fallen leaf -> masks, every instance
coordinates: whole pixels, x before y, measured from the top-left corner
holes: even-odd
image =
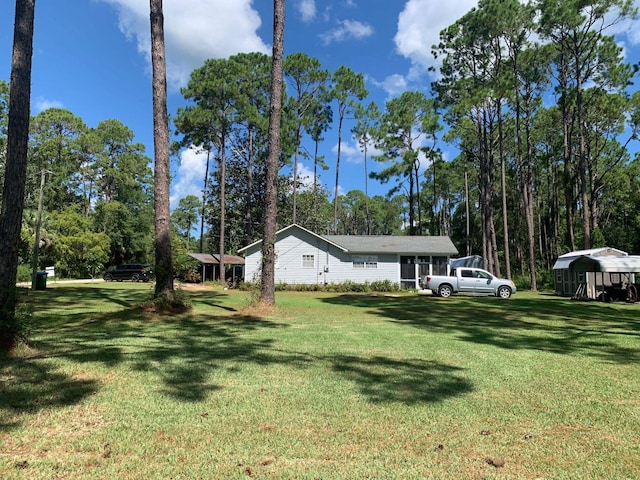
[[[505,463],[504,459],[500,458],[494,458],[488,457],[485,459],[487,464],[492,465],[497,468],[503,467]]]

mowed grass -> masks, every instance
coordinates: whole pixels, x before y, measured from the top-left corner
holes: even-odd
[[[35,320],[32,345],[0,360],[0,479],[413,479],[423,478],[444,479],[632,479],[640,477],[640,305],[582,303],[543,294],[520,293],[508,300],[478,297],[431,298],[417,295],[278,293],[276,312],[252,310],[248,293],[210,288],[183,291],[194,303],[191,312],[164,317],[139,307],[152,294],[149,284],[59,284],[27,295]]]

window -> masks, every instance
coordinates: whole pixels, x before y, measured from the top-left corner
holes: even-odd
[[[315,259],[314,255],[303,255],[302,258],[302,264],[303,268],[314,268],[315,266]]]
[[[481,271],[475,271],[475,277],[478,278],[486,279],[490,280],[493,278],[489,274]]]
[[[432,256],[432,275],[447,275],[448,265],[448,257],[444,256]]]
[[[353,268],[377,269],[378,256],[373,255],[368,256],[362,255],[353,255],[352,258]]]

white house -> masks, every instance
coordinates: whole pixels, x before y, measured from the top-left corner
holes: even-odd
[[[276,249],[275,282],[291,284],[317,284],[340,283],[347,281],[361,283],[387,280],[401,285],[402,288],[419,288],[419,277],[428,274],[447,274],[449,257],[459,253],[448,236],[380,236],[320,235],[295,224],[293,224],[276,232]],[[262,240],[238,250],[245,256],[245,281],[258,281],[260,273]]]

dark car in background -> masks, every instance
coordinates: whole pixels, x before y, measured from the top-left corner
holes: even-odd
[[[153,278],[153,271],[151,266],[147,264],[125,264],[119,266],[115,269],[104,272],[103,279],[106,281],[118,281],[129,280],[135,282],[141,281],[148,282]]]

